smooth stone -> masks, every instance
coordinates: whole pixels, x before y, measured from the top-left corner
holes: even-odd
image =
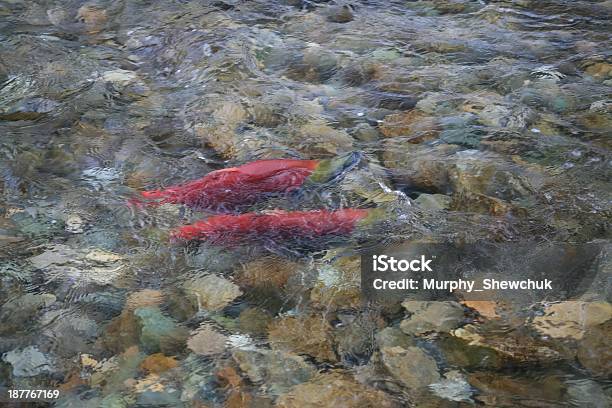
[[[222,309],[228,305],[236,298],[243,294],[237,285],[226,279],[216,275],[205,275],[207,276],[193,278],[186,281],[183,286],[187,294],[193,298],[201,308],[208,310],[214,311]]]
[[[348,375],[336,372],[328,372],[317,376],[309,381],[295,386],[287,393],[280,396],[275,403],[278,408],[306,408],[335,407],[352,408],[373,407],[388,408],[401,406],[388,395],[381,391],[359,383]]]
[[[187,337],[187,330],[179,326],[177,322],[173,319],[164,315],[158,307],[145,307],[134,310],[134,314],[137,318],[141,327],[140,342],[144,350],[151,353],[161,352],[172,353],[182,348]]]
[[[51,294],[35,294],[27,293],[19,297],[9,300],[0,307],[0,320],[2,323],[1,333],[6,333],[12,331],[18,331],[30,325],[33,318],[41,309],[48,307],[56,302],[56,297]]]
[[[464,321],[464,314],[463,307],[459,304],[455,302],[417,301],[403,301],[402,305],[407,312],[412,315],[408,318],[404,319],[400,324],[400,328],[405,334],[420,335],[429,332],[447,332],[458,327]]]
[[[56,370],[52,361],[48,356],[39,351],[37,347],[33,346],[29,346],[20,350],[13,350],[4,354],[2,358],[4,361],[12,365],[12,371],[14,376],[19,377],[31,377],[43,374],[53,374]]]
[[[270,325],[268,335],[269,341],[272,348],[276,350],[284,350],[291,351],[298,354],[306,354],[312,356],[318,361],[338,361],[332,346],[332,338],[331,327],[327,320],[321,315],[311,315],[298,317],[288,316],[275,319]]]
[[[577,355],[578,361],[591,372],[595,376],[609,379],[612,375],[612,350],[609,348],[612,341],[612,319],[602,324],[590,327],[584,334],[582,339],[579,344]]]
[[[311,364],[305,361],[303,357],[293,354],[281,351],[272,351],[264,349],[237,349],[232,352],[232,357],[236,361],[240,368],[254,384],[265,384],[271,395],[279,395],[289,391],[294,386],[307,381],[317,374],[317,369]]]
[[[603,323],[612,318],[612,306],[609,302],[567,301],[562,302],[549,305],[544,311],[544,315],[535,317],[532,324],[541,334],[555,338],[568,338],[579,340],[583,338],[585,332],[590,328]]]
[[[392,347],[385,347],[380,350],[383,364],[390,374],[405,386],[410,389],[415,390],[426,387],[439,381],[440,377],[435,360],[418,347],[411,347],[405,348],[398,346]]]
[[[228,337],[214,330],[212,326],[208,324],[202,324],[196,331],[192,332],[190,337],[187,342],[187,347],[196,354],[201,355],[214,355],[223,353],[226,349],[228,341]]]
[[[428,210],[432,210],[436,211],[448,209],[451,201],[451,197],[441,194],[424,194],[419,195],[414,201],[421,207]]]

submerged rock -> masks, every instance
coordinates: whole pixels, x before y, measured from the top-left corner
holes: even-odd
[[[108,18],[106,10],[94,4],[85,4],[78,9],[76,18],[79,22],[83,23],[86,29],[89,34],[93,34],[98,33],[103,30],[108,20]]]
[[[376,334],[376,340],[378,345],[380,349],[394,347],[401,347],[406,349],[415,345],[415,341],[412,337],[405,334],[399,329],[395,327],[387,327],[382,330]]]
[[[397,137],[401,136],[406,138],[411,143],[420,143],[435,139],[439,132],[437,122],[435,118],[415,109],[405,112],[390,115],[386,117],[380,127],[381,133],[386,137]]]
[[[452,401],[461,402],[459,401],[473,402],[471,397],[474,391],[467,380],[464,375],[457,371],[451,371],[446,373],[441,381],[429,385],[429,387],[434,393],[436,395],[442,398]]]
[[[33,319],[40,310],[51,305],[56,301],[56,297],[51,294],[32,294],[28,293],[19,297],[9,300],[0,307],[0,320],[2,324],[0,328],[0,333],[7,333],[24,329],[27,324],[29,328]]]
[[[597,376],[609,379],[612,378],[612,350],[609,348],[612,341],[612,319],[602,324],[591,326],[584,334],[579,346],[577,355],[578,361],[592,373]]]
[[[440,377],[435,360],[418,347],[410,347],[404,348],[400,346],[394,346],[392,347],[383,347],[380,351],[383,365],[395,379],[407,387],[414,390],[426,387],[439,381]]]
[[[318,267],[317,281],[311,291],[310,296],[313,306],[319,309],[334,310],[344,308],[359,308],[362,302],[362,297],[360,285],[361,280],[360,275],[360,262],[358,257],[344,257],[331,264],[323,264]]]
[[[41,374],[50,374],[57,371],[55,364],[50,357],[42,353],[36,346],[29,346],[20,350],[13,350],[4,354],[2,357],[3,361],[11,364],[13,375],[19,377],[32,377]]]
[[[99,328],[96,322],[80,312],[80,309],[62,309],[47,311],[41,318],[41,324],[44,328],[42,334],[53,342],[55,352],[65,357],[72,356],[77,352],[84,352],[90,349],[93,342],[98,334]]]
[[[166,356],[162,353],[156,353],[146,357],[139,366],[144,372],[148,373],[157,374],[161,374],[165,372],[174,368],[178,367],[178,363],[174,357],[170,357]]]
[[[90,283],[103,285],[116,283],[123,276],[127,269],[123,256],[97,248],[79,249],[61,244],[56,244],[49,247],[43,252],[28,259],[34,268],[41,269],[49,281],[67,282],[72,286],[84,286]]]
[[[402,305],[411,316],[401,322],[400,329],[405,333],[415,335],[420,335],[431,331],[440,332],[447,332],[459,326],[464,321],[464,314],[463,307],[459,304],[455,302],[417,301],[403,301]]]
[[[487,349],[495,355],[486,357],[492,361],[507,361],[517,363],[529,363],[550,364],[558,361],[562,359],[562,355],[549,344],[543,341],[531,337],[526,333],[516,330],[505,332],[499,332],[495,330],[488,331],[486,326],[482,327],[474,325],[466,325],[466,326],[453,330],[451,334],[457,338],[465,341],[471,346],[475,346],[479,348]]]
[[[568,338],[579,340],[583,338],[585,332],[591,328],[612,319],[612,305],[607,302],[566,301],[549,305],[544,311],[544,315],[533,318],[533,324],[536,329],[544,335],[556,338]]]
[[[351,7],[347,4],[341,4],[339,5],[333,5],[327,8],[325,11],[328,21],[336,23],[348,23],[354,19],[353,13]]]
[[[448,209],[451,201],[451,197],[441,194],[420,194],[415,201],[418,205],[424,209],[431,210],[435,210],[435,211]]]
[[[466,369],[472,369],[476,368],[487,369],[499,369],[503,364],[502,356],[495,350],[491,348],[476,344],[470,342],[453,336],[442,336],[437,343],[447,363],[454,367]]]
[[[584,71],[589,75],[598,80],[604,80],[609,79],[612,75],[612,64],[605,62],[597,62],[587,66]]]
[[[185,291],[201,308],[212,311],[220,310],[232,302],[236,298],[242,294],[242,292],[237,285],[222,277],[215,275],[207,275],[187,280],[183,285]]]
[[[299,128],[295,142],[293,146],[306,155],[312,157],[320,155],[336,155],[353,150],[353,140],[349,134],[343,130],[333,128],[324,121],[318,119],[308,122]]]
[[[102,74],[102,80],[108,82],[112,83],[119,86],[125,86],[137,80],[138,76],[135,72],[121,69],[111,71],[107,71]]]
[[[253,287],[258,286],[265,286],[269,285],[280,288],[284,287],[291,276],[296,274],[300,265],[291,261],[277,257],[264,257],[250,262],[241,266],[237,272],[236,282],[241,286]]]
[[[134,314],[137,318],[140,326],[140,342],[144,350],[153,353],[161,351],[165,353],[171,354],[183,348],[187,337],[187,330],[179,326],[177,322],[173,319],[164,315],[158,307],[143,307],[134,310]]]
[[[44,98],[29,98],[20,101],[16,104],[0,110],[0,120],[13,121],[18,121],[35,120],[42,117],[47,114],[53,112],[60,104],[60,102]]]
[[[541,406],[545,403],[551,406],[565,405],[566,401],[565,391],[565,387],[558,376],[539,376],[535,378],[526,376],[512,375],[505,375],[497,373],[483,372],[478,372],[468,375],[469,382],[480,392],[473,398],[487,406],[514,406],[518,403],[524,406]]]
[[[329,407],[361,408],[364,407],[379,407],[383,408],[400,406],[392,398],[381,391],[358,383],[348,375],[337,372],[330,372],[332,373],[321,374],[317,376],[310,381],[293,387],[289,392],[280,396],[277,401],[276,405],[280,408],[306,408]]]
[[[210,324],[203,324],[195,331],[191,333],[191,336],[187,342],[187,346],[190,350],[199,355],[214,355],[223,353],[226,349],[228,341],[228,337],[214,330]]]
[[[222,156],[227,158],[231,158],[236,155],[239,141],[236,135],[236,131],[239,125],[247,120],[248,114],[241,104],[233,101],[227,101],[219,106],[212,114],[212,122],[195,124],[195,133],[202,138],[204,142],[212,147]]]
[[[65,227],[66,231],[67,231],[74,234],[79,234],[84,232],[84,228],[85,222],[80,216],[76,214],[72,214],[66,219],[65,223]]]
[[[179,407],[183,405],[180,399],[180,392],[174,388],[165,390],[165,389],[154,388],[146,390],[139,394],[136,402],[136,406],[159,407]]]
[[[567,381],[568,386],[567,390],[567,394],[572,404],[579,406],[586,406],[596,408],[606,408],[612,405],[612,397],[606,394],[602,386],[600,386],[597,382],[586,379],[582,379],[576,380]]]
[[[352,313],[338,313],[338,320],[341,322],[337,324],[334,335],[337,351],[342,361],[347,365],[362,365],[368,362],[375,348],[375,332],[384,324],[380,318],[376,314],[366,312],[356,315]]]
[[[332,332],[331,327],[327,320],[322,316],[318,315],[296,317],[289,316],[276,319],[272,322],[269,328],[268,338],[273,349],[286,350],[301,354],[307,354],[319,361],[338,361],[332,346]]]
[[[240,314],[238,320],[238,326],[240,330],[258,336],[263,335],[267,332],[267,328],[273,319],[271,315],[263,310],[258,308],[245,308]]]
[[[260,384],[267,389],[271,395],[279,395],[285,393],[292,387],[307,381],[313,377],[317,372],[314,366],[307,362],[300,356],[281,351],[273,351],[262,349],[237,349],[232,352],[232,356],[241,369],[253,383]]]

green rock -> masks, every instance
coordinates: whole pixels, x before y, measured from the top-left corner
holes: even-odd
[[[12,221],[16,224],[21,233],[26,236],[33,238],[50,237],[64,229],[64,223],[60,220],[56,220],[41,214],[33,217],[25,212],[20,212],[12,216]]]
[[[378,49],[374,51],[371,53],[373,59],[387,62],[395,60],[401,57],[401,55],[397,50],[393,49]]]
[[[99,408],[128,408],[128,403],[125,398],[118,394],[112,394],[105,397],[100,403]]]
[[[184,405],[180,400],[180,393],[176,389],[167,391],[159,392],[148,390],[140,394],[136,402],[136,406],[151,407],[183,407]]]
[[[138,318],[141,326],[140,342],[142,346],[148,353],[169,352],[175,351],[183,347],[188,336],[188,332],[185,328],[178,326],[178,323],[173,319],[164,315],[157,307],[145,307],[134,310],[134,315]]]

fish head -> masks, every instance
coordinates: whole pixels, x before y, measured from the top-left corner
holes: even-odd
[[[339,181],[345,174],[357,166],[363,159],[363,153],[357,151],[354,151],[328,159],[321,160],[311,175],[306,180],[304,184],[305,187],[324,186]]]

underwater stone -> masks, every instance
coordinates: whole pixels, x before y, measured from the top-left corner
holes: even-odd
[[[183,286],[187,294],[193,297],[199,306],[205,309],[213,311],[220,310],[232,302],[236,298],[242,294],[242,292],[237,285],[222,277],[215,275],[206,275],[206,276],[194,278],[186,281]]]
[[[33,346],[29,346],[21,350],[13,350],[4,354],[2,358],[4,361],[11,364],[13,368],[13,375],[20,377],[31,377],[45,373],[52,373],[56,371],[54,364],[48,356],[39,351],[37,347]]]
[[[161,351],[165,353],[171,353],[182,348],[187,337],[187,331],[185,328],[178,326],[177,322],[173,319],[164,315],[158,307],[145,307],[134,310],[134,315],[138,318],[141,327],[140,342],[144,349],[149,352],[153,353]]]

